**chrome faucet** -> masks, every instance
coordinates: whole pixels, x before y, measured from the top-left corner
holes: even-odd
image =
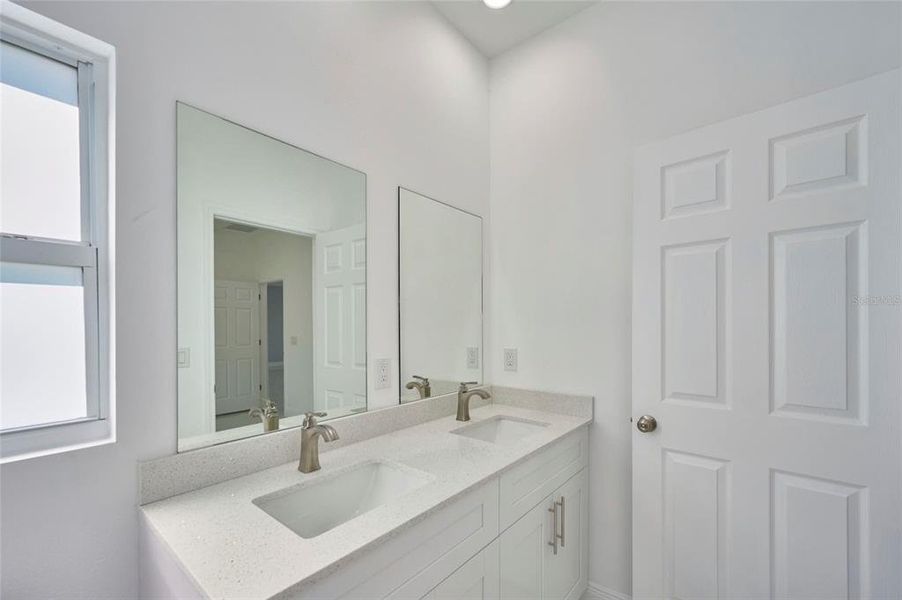
[[[470,399],[474,394],[484,399],[491,397],[490,393],[483,389],[477,389],[469,390],[468,385],[477,385],[479,382],[462,382],[459,387],[458,396],[457,421],[470,421],[469,408],[469,403]]]
[[[428,378],[420,376],[414,375],[412,376],[415,381],[411,381],[406,384],[406,389],[416,389],[419,395],[420,399],[423,399],[431,397],[431,386]]]
[[[307,412],[303,421],[301,435],[301,449],[298,470],[304,473],[310,473],[320,469],[318,441],[320,436],[328,443],[339,439],[339,435],[334,428],[326,424],[317,424],[316,418],[327,416],[325,412]]]

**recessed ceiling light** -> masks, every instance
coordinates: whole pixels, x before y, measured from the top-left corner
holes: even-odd
[[[504,8],[510,4],[511,0],[483,0],[484,4],[488,7],[492,9],[500,9]]]

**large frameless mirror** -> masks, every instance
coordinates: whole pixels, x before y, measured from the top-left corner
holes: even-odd
[[[401,377],[400,382],[401,403],[456,392],[460,382],[483,382],[483,279],[482,218],[404,188],[399,188],[400,336]]]
[[[324,411],[332,418],[366,410],[366,182],[365,174],[183,103],[177,103],[178,199],[178,449],[182,451],[300,425],[305,412]]]

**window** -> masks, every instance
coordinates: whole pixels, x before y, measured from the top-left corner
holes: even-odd
[[[0,462],[115,441],[114,369],[113,166],[114,49],[107,44],[70,29],[16,5],[4,2],[0,22]]]

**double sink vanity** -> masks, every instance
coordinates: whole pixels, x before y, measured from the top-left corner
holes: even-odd
[[[142,505],[142,593],[145,597],[258,598],[579,598],[586,586],[587,540],[587,427],[592,415],[592,398],[541,394],[497,387],[491,399],[472,409],[469,423],[455,420],[453,396],[339,419],[331,424],[341,437],[356,436],[334,450],[328,442],[321,447],[321,470],[301,474],[295,460],[192,490],[193,469],[218,470],[228,478],[229,462],[222,445],[142,464],[142,495],[150,499],[160,494],[158,477],[181,478],[187,486],[183,493]],[[259,443],[267,437],[244,440],[244,454],[273,451]],[[421,422],[392,431],[392,422]],[[275,434],[299,438],[298,429]],[[378,418],[397,411],[396,418]],[[291,448],[299,453],[299,439]]]
[[[141,597],[148,598],[324,599],[427,598],[578,599],[587,586],[587,426],[592,418],[592,398],[486,386],[483,317],[483,222],[476,199],[434,199],[397,185],[398,230],[385,231],[368,222],[367,174],[188,104],[177,103],[178,266],[178,453],[139,465]],[[387,316],[378,309],[397,293],[398,334],[368,339],[367,315]],[[397,234],[397,251],[369,255],[370,237],[381,236],[380,247],[391,248]],[[375,271],[385,275],[397,266],[397,277],[368,278],[368,261],[382,262]]]

